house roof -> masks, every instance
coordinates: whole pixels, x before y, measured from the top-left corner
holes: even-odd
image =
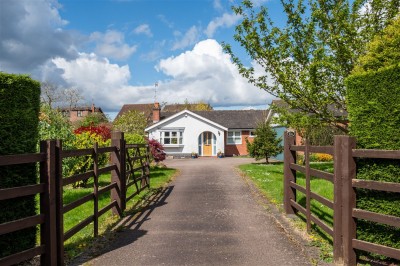
[[[157,125],[167,121],[168,119],[176,116],[181,113],[186,111],[196,115],[228,129],[252,129],[256,128],[258,123],[266,120],[269,110],[224,110],[202,111],[190,111],[186,110],[178,113],[176,112],[161,112],[161,121],[153,125]],[[153,128],[152,126],[147,129]]]
[[[336,108],[333,104],[329,104],[327,107],[328,110],[336,117],[347,117],[348,114],[346,110]],[[276,100],[273,100],[271,104],[271,105],[275,105],[278,107],[283,108],[287,108],[289,105],[287,103],[280,99]],[[290,111],[296,113],[301,111],[297,109],[291,109]]]
[[[59,110],[64,111],[92,111],[93,106],[75,106],[70,108],[68,107],[63,107],[59,108]],[[94,107],[94,112],[97,112],[104,113],[100,107]]]
[[[187,110],[182,110],[184,111],[178,112],[173,113],[171,112],[166,115],[172,114],[171,115],[167,117],[165,116],[159,122],[152,125],[145,129],[145,131],[148,131],[156,127],[159,127],[160,125],[165,123],[183,114],[189,114],[199,119],[209,123],[224,130],[228,130],[229,129],[220,124],[208,119],[203,116],[200,115],[195,112]],[[207,112],[209,111],[204,111]]]
[[[149,103],[147,104],[124,104],[121,109],[117,115],[115,119],[117,119],[125,113],[132,110],[143,113],[146,118],[148,122],[151,121],[152,121],[152,110],[154,106],[154,104],[153,103]]]

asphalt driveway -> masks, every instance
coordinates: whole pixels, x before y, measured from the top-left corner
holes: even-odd
[[[102,255],[88,262],[89,265],[310,265],[310,261],[304,257],[300,247],[294,244],[276,223],[269,212],[256,201],[245,181],[237,173],[234,169],[235,165],[254,161],[250,159],[234,158],[200,158],[198,159],[178,159],[165,161],[167,166],[180,169],[180,174],[153,203],[152,207],[143,212],[139,217],[126,220],[127,228],[119,232],[114,242],[110,243]]]

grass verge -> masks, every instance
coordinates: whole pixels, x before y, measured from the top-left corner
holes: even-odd
[[[283,211],[283,163],[275,163],[271,164],[259,163],[253,163],[239,166],[242,173],[249,177],[259,189],[262,194],[272,203],[276,205],[281,212]],[[332,238],[327,234],[314,225],[310,236],[310,244],[319,248],[321,259],[327,262],[331,262],[333,258]],[[311,191],[312,191],[330,200],[333,200],[333,184],[330,182],[325,180],[311,177]],[[311,202],[311,209],[314,214],[327,224],[331,226],[333,225],[333,211],[313,199]],[[333,173],[333,163],[329,162],[325,162],[323,163],[310,163],[311,168]],[[298,214],[299,220],[294,222],[294,225],[302,230],[306,230],[305,217],[300,214]],[[305,208],[306,203],[306,198],[302,193],[298,192],[297,195],[297,202]],[[298,173],[297,176],[297,183],[304,187],[306,183],[304,174]]]
[[[150,171],[150,189],[146,189],[129,201],[127,203],[125,213],[133,213],[136,208],[140,208],[141,202],[145,200],[158,192],[160,188],[169,183],[177,171],[175,169],[156,167],[152,167]],[[83,252],[86,248],[92,244],[94,239],[93,235],[93,223],[91,223],[65,242],[64,244],[66,257],[66,262]],[[93,214],[94,205],[92,200],[64,214],[64,232],[66,232],[85,219]],[[85,188],[79,188],[65,187],[63,197],[64,205],[74,201],[93,192],[93,180],[90,180]],[[120,217],[117,215],[113,215],[111,211],[109,211],[100,217],[99,218],[99,236],[110,230],[120,221]],[[99,199],[99,210],[110,203],[110,191],[101,195]],[[99,177],[99,186],[102,187],[110,183],[111,178],[110,174],[104,174]],[[133,186],[128,189],[127,194],[128,196],[134,193],[135,189]]]

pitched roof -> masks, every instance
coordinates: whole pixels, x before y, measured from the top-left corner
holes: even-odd
[[[214,111],[195,111],[193,112],[201,116],[225,127],[231,129],[253,129],[257,127],[257,124],[266,120],[269,110],[216,110]]]
[[[117,115],[115,119],[117,119],[125,113],[132,110],[143,113],[147,120],[148,121],[152,121],[152,111],[154,104],[152,103],[148,103],[150,104],[124,104],[121,109]]]
[[[102,109],[100,107],[84,106],[75,106],[70,108],[68,107],[63,107],[59,108],[59,110],[64,111],[92,111],[92,108],[94,108],[94,111],[97,112],[103,113]]]
[[[209,120],[213,122],[229,129],[252,129],[256,128],[258,123],[266,120],[269,110],[215,110],[211,111],[190,111]],[[166,119],[178,113],[179,112],[161,112],[161,119],[159,123],[162,123],[164,119]]]
[[[348,114],[346,110],[336,108],[333,104],[329,104],[327,107],[328,110],[336,117],[347,117]],[[271,105],[275,105],[280,108],[287,108],[289,105],[284,101],[280,99],[276,100],[273,100],[271,104]],[[296,113],[300,112],[300,110],[298,109],[290,109],[290,111]]]

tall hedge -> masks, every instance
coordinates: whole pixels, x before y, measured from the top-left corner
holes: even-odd
[[[357,148],[376,149],[383,149],[400,150],[400,64],[397,64],[375,70],[371,70],[354,74],[347,79],[347,91],[348,109],[350,124],[350,134],[356,137],[357,141]],[[357,164],[357,178],[362,179],[392,182],[400,183],[400,160],[374,159],[360,159]],[[384,214],[392,215],[400,217],[400,194],[381,192],[369,190],[359,189],[357,192],[357,207],[362,209]],[[357,226],[357,237],[360,239],[400,249],[400,229],[371,222],[367,222],[363,220],[359,220]]]
[[[25,75],[19,75],[0,73],[0,155],[18,154],[27,153],[35,153],[37,148],[38,134],[38,119],[40,104],[40,83]],[[5,166],[0,167],[0,188],[7,188],[33,184],[37,182],[36,168],[36,164],[23,164],[25,165]],[[12,233],[0,236],[0,258],[35,246],[36,238],[36,228],[29,228]],[[34,215],[36,214],[35,200],[34,196],[27,196],[22,198],[3,201],[0,202],[0,224],[6,222]]]

